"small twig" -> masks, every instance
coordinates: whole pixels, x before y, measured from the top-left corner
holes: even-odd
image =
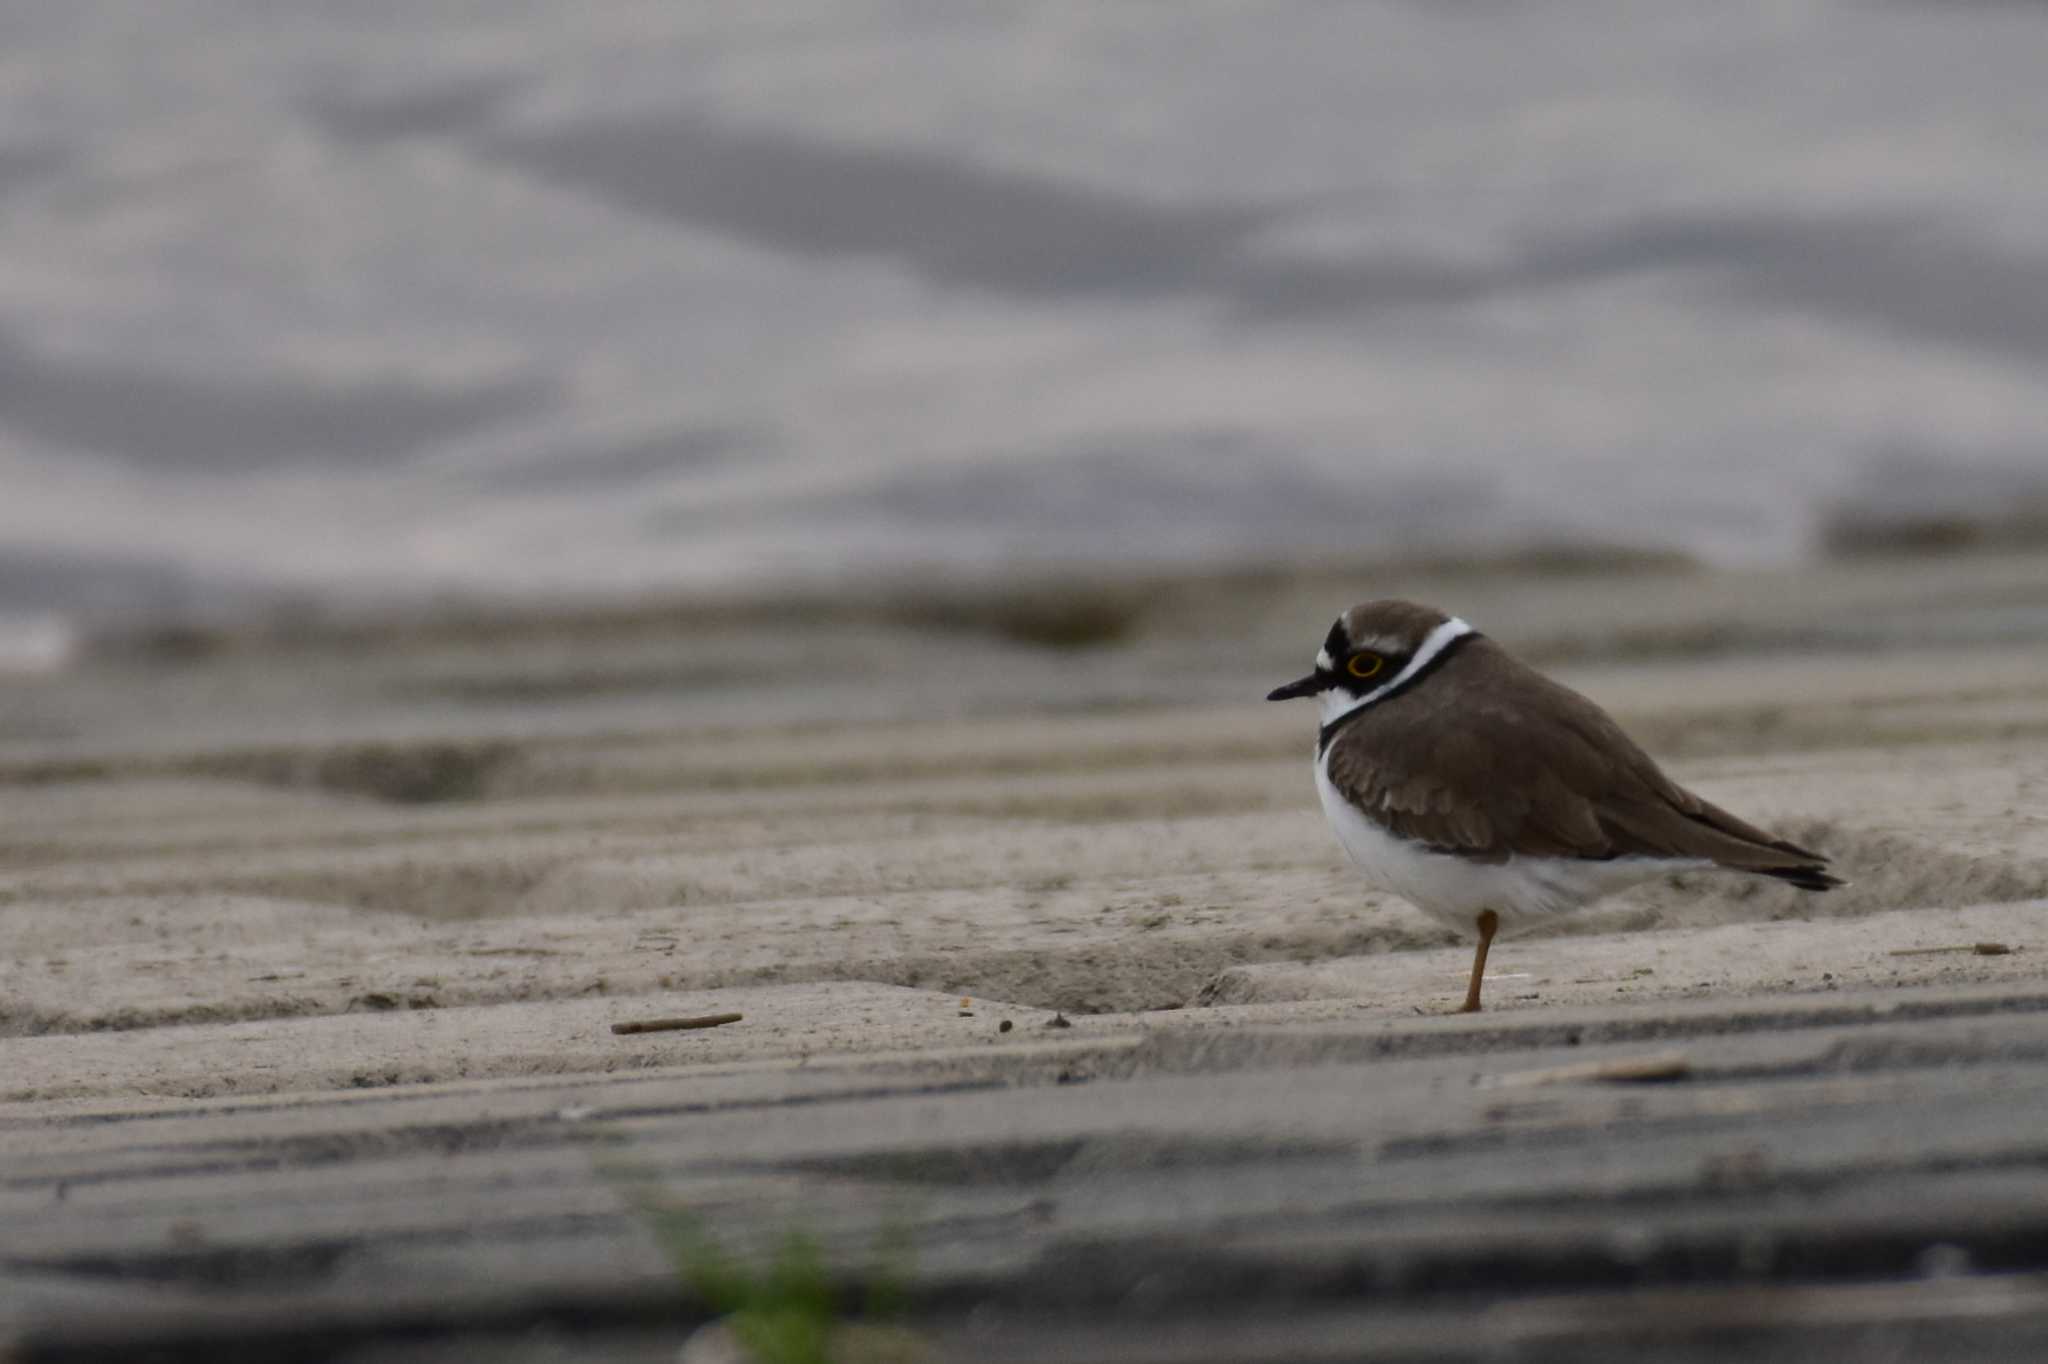
[[[1514,1072],[1480,1077],[1478,1084],[1480,1088],[1515,1087],[1584,1082],[1615,1083],[1652,1083],[1684,1079],[1690,1072],[1689,1061],[1683,1053],[1668,1052],[1657,1054]]]
[[[1995,942],[1979,942],[1981,943],[1893,950],[1887,954],[1893,956],[1911,956],[1956,953],[1971,953],[1982,956],[2008,955],[2015,949],[2006,944]]]
[[[733,1012],[701,1016],[657,1019],[613,1024],[610,1030],[615,1034],[631,1034],[712,1028],[741,1021],[744,1016],[738,1012]]]

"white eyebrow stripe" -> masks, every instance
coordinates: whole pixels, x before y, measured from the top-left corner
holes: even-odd
[[[1396,655],[1403,651],[1404,641],[1390,636],[1373,636],[1357,642],[1357,648],[1387,655]]]
[[[1367,702],[1379,699],[1400,687],[1424,668],[1454,640],[1472,632],[1471,627],[1460,618],[1452,617],[1434,629],[1402,669],[1395,677],[1365,697]]]
[[[1473,632],[1471,627],[1460,618],[1453,617],[1442,623],[1429,634],[1404,667],[1391,679],[1379,687],[1355,700],[1352,704],[1325,714],[1322,728],[1323,742],[1326,746],[1334,723],[1383,699],[1404,686],[1456,640]]]

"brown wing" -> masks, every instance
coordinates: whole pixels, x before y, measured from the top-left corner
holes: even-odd
[[[1485,861],[1500,862],[1514,855],[1604,859],[1630,855],[1709,860],[1727,867],[1777,876],[1816,890],[1836,883],[1822,871],[1826,859],[1749,824],[1670,781],[1605,712],[1585,698],[1524,666],[1489,641],[1477,637],[1462,645],[1435,677],[1364,712],[1342,729],[1332,743],[1327,766],[1331,781],[1369,816],[1397,835]]]

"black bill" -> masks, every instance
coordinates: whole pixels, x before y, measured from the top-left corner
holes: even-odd
[[[1324,674],[1317,672],[1273,690],[1265,697],[1269,701],[1279,701],[1315,695],[1330,685]]]

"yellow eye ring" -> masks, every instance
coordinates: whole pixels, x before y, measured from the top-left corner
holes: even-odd
[[[1352,677],[1363,680],[1369,679],[1379,674],[1385,666],[1385,658],[1381,655],[1369,652],[1361,652],[1350,657],[1346,663],[1346,670]]]

